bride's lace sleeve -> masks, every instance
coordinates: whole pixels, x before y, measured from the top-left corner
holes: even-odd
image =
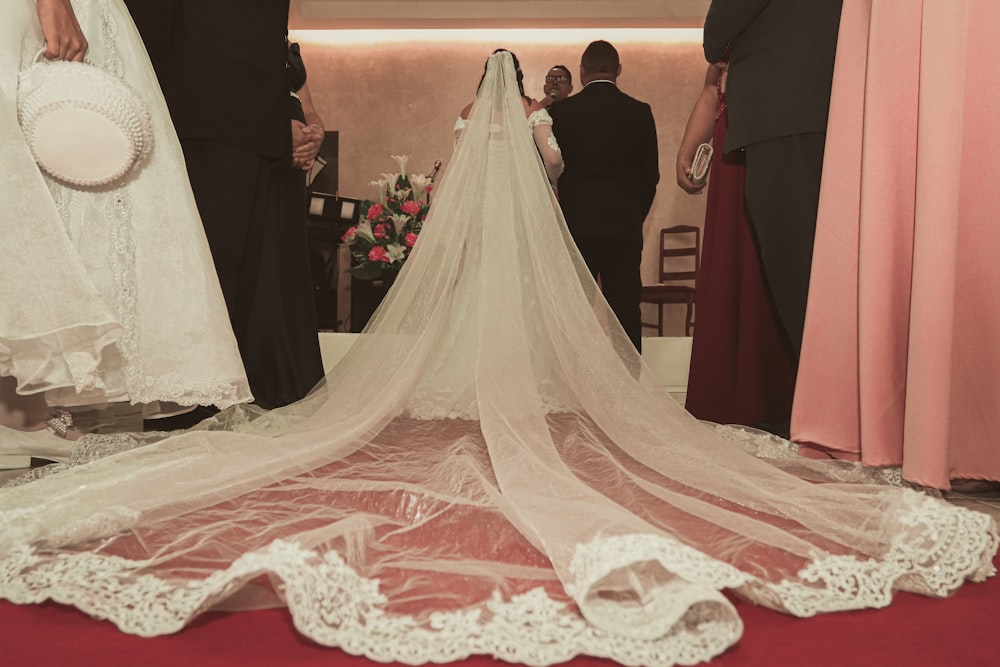
[[[528,124],[541,157],[550,183],[555,187],[564,167],[561,151],[552,130],[553,121],[547,110],[542,109],[532,113],[528,118]]]

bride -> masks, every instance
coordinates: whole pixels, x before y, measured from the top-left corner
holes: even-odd
[[[287,606],[297,629],[315,641],[379,661],[444,662],[481,654],[532,665],[555,664],[584,653],[638,665],[693,664],[721,653],[741,637],[742,623],[723,590],[797,616],[889,604],[896,589],[941,597],[992,574],[998,539],[993,520],[909,489],[863,482],[866,472],[838,462],[831,468],[790,455],[785,442],[753,432],[704,425],[683,411],[654,379],[613,317],[571,241],[529,129],[511,53],[493,54],[416,249],[375,317],[320,390],[298,404],[250,419],[236,409],[224,421],[0,491],[0,595],[20,604],[55,599],[142,636],[176,632],[206,610]]]

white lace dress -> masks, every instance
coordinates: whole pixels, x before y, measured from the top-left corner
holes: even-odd
[[[297,630],[317,642],[383,662],[441,663],[483,653],[514,663],[549,666],[583,654],[635,665],[663,666],[707,661],[739,640],[744,626],[723,590],[795,616],[888,605],[898,589],[939,597],[992,575],[998,530],[988,515],[957,508],[911,489],[899,488],[844,462],[815,462],[796,457],[787,443],[764,434],[702,424],[676,404],[635,352],[572,243],[524,115],[510,54],[492,55],[475,104],[414,250],[376,315],[322,388],[301,403],[256,417],[240,407],[224,413],[225,421],[157,442],[145,437],[102,459],[101,440],[81,440],[76,465],[0,492],[0,596],[22,604],[54,599],[144,636],[176,632],[205,610],[286,606]]]
[[[33,161],[18,124],[16,105],[18,73],[31,65],[43,44],[34,0],[5,0],[0,28],[0,174],[3,180],[0,204],[0,375],[16,377],[19,393],[45,392],[49,404],[67,406],[129,400],[134,403],[214,404],[223,408],[250,399],[248,386],[186,174],[182,154],[146,53],[128,14],[120,0],[74,0],[73,5],[90,45],[88,61],[124,80],[140,93],[154,114],[153,152],[139,170],[114,186],[84,189],[68,188],[42,174]]]

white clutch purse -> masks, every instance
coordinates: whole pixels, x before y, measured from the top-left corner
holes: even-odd
[[[690,179],[695,183],[701,183],[706,180],[710,169],[713,152],[712,144],[702,143],[697,148],[692,163]]]
[[[68,185],[80,187],[104,186],[116,182],[137,166],[150,152],[153,142],[151,115],[142,97],[123,81],[87,62],[47,61],[42,56],[44,50],[19,74],[17,100],[18,118],[23,134],[37,164],[54,178]]]

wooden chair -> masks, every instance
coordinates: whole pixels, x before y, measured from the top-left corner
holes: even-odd
[[[700,228],[683,224],[662,229],[660,235],[659,280],[658,284],[642,286],[641,302],[657,305],[658,318],[656,323],[642,322],[642,327],[655,328],[658,336],[663,336],[664,306],[674,304],[686,305],[685,335],[690,337],[693,324],[693,313],[696,296],[697,277],[700,265]],[[691,258],[682,266],[676,266],[676,261]]]

